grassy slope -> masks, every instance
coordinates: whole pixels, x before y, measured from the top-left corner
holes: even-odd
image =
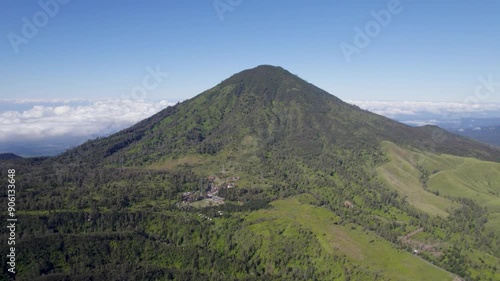
[[[436,195],[425,189],[422,184],[419,178],[421,173],[416,167],[417,163],[422,161],[423,155],[401,148],[394,144],[389,142],[383,142],[383,152],[388,156],[389,161],[377,169],[383,180],[398,191],[400,195],[405,196],[408,202],[417,208],[431,215],[436,215],[447,216],[449,210],[455,205],[450,200]]]
[[[485,206],[489,213],[486,228],[500,234],[500,163],[489,162],[481,161],[476,159],[470,158],[465,159],[453,156],[452,158],[456,159],[455,165],[450,169],[444,169],[430,176],[429,183],[429,189],[433,191],[439,191],[439,193],[445,196],[460,197],[472,199],[481,206]],[[431,162],[430,165],[435,164]]]
[[[500,212],[500,163],[487,162],[469,158],[464,159],[459,157],[451,157],[456,160],[453,167],[449,169],[444,169],[437,172],[430,176],[429,187],[432,190],[438,191],[444,195],[459,197],[469,198],[476,201],[479,205],[488,207],[489,211],[497,213]],[[430,163],[432,166],[434,163]]]
[[[455,205],[452,201],[444,197],[466,198],[471,199],[480,205],[488,208],[489,214],[487,228],[500,233],[500,163],[490,162],[469,158],[455,156],[416,152],[401,148],[390,142],[384,142],[383,149],[390,161],[378,168],[378,172],[387,183],[406,197],[409,202],[419,209],[430,214],[443,215]],[[419,178],[421,173],[417,168],[418,164],[429,173],[428,188],[424,189]]]
[[[291,226],[298,225],[312,231],[324,249],[330,254],[346,255],[348,259],[364,267],[371,272],[379,272],[379,274],[392,280],[453,280],[448,272],[437,268],[415,256],[404,251],[395,249],[390,243],[379,238],[375,235],[350,225],[343,226],[335,224],[341,219],[327,209],[308,204],[315,199],[309,195],[301,195],[289,199],[272,202],[273,209],[260,210],[247,215],[246,220],[252,222],[251,229],[258,235],[269,237],[270,230],[278,223]]]

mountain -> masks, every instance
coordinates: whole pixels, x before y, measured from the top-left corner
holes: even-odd
[[[484,143],[488,143],[500,147],[500,126],[479,126],[472,128],[466,128],[453,131],[451,132],[461,135],[480,141]]]
[[[443,120],[436,120],[440,127],[452,133],[470,138],[480,142],[500,147],[500,118],[496,117],[482,117],[480,118],[461,118],[458,123],[456,120],[449,121]]]
[[[500,150],[448,132],[434,126],[414,128],[350,105],[279,67],[263,65],[236,74],[194,98],[170,107],[135,125],[108,137],[91,140],[56,157],[7,161],[2,164],[2,178],[8,178],[7,169],[16,168],[18,216],[23,223],[19,228],[18,277],[25,280],[419,280],[495,280],[500,277]],[[10,278],[5,270],[2,279]]]
[[[9,160],[18,159],[22,158],[22,157],[12,153],[1,153],[0,156],[0,160]]]
[[[317,157],[326,149],[333,147],[375,149],[383,141],[391,141],[401,145],[441,153],[474,157],[486,160],[500,161],[500,150],[449,133],[435,126],[429,126],[414,128],[369,112],[347,103],[303,80],[280,67],[264,65],[234,75],[213,88],[187,101],[166,109],[128,129],[122,131],[110,137],[89,142],[59,158],[77,157],[110,164],[122,160],[132,165],[142,165],[155,162],[167,155],[179,155],[189,153],[215,154],[227,147],[237,146],[246,137],[251,136],[257,140],[259,149],[272,150],[274,146],[280,151],[288,150],[299,153],[304,157]]]

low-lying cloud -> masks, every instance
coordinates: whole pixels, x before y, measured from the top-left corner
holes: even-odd
[[[357,105],[361,108],[390,118],[412,126],[436,125],[449,130],[456,131],[461,129],[474,127],[478,124],[487,125],[500,125],[500,103],[468,103],[446,102],[399,101],[349,101],[349,103]]]
[[[473,115],[497,115],[494,117],[500,117],[500,103],[469,103],[447,102],[432,102],[410,101],[349,101],[349,103],[354,104],[363,109],[382,115],[393,118],[396,118],[400,116],[412,116],[423,114],[431,114],[444,117],[458,117],[467,118]]]
[[[35,100],[1,101],[0,105],[5,108],[13,107],[20,104],[30,107],[23,110],[19,109],[0,111],[0,144],[8,142],[41,140],[58,138],[79,137],[83,139],[94,138],[100,136],[105,136],[132,125],[160,111],[173,103],[165,101],[153,102],[138,100],[121,100],[71,101],[45,101]]]

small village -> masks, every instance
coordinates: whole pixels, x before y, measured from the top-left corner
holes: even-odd
[[[222,189],[227,189],[236,187],[236,183],[241,177],[234,177],[220,178],[216,176],[210,176],[200,181],[199,190],[195,191],[190,191],[182,193],[182,204],[191,204],[204,201],[208,206],[213,206],[220,205],[225,203],[223,197],[218,196],[219,191]]]

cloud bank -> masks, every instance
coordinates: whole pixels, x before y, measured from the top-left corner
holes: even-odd
[[[165,101],[153,102],[148,102],[140,100],[111,100],[88,101],[82,104],[82,100],[75,101],[56,101],[52,100],[48,101],[34,100],[0,101],[0,106],[7,108],[13,104],[31,104],[30,108],[23,110],[8,110],[0,111],[0,144],[9,142],[24,141],[30,141],[59,138],[80,137],[84,140],[101,136],[105,136],[132,125],[160,111],[173,103]]]
[[[500,103],[468,103],[446,102],[400,101],[348,101],[349,103],[354,104],[363,109],[394,119],[412,126],[421,126],[429,124],[436,125],[446,128],[457,129],[466,125],[465,119],[481,119],[492,118],[496,119],[500,118]]]
[[[471,115],[484,114],[495,114],[500,115],[500,103],[468,103],[446,102],[432,102],[410,101],[348,101],[349,103],[354,104],[363,109],[382,115],[389,117],[395,117],[403,115],[417,115],[422,113],[440,115],[444,116],[449,115],[461,116],[465,118]]]

